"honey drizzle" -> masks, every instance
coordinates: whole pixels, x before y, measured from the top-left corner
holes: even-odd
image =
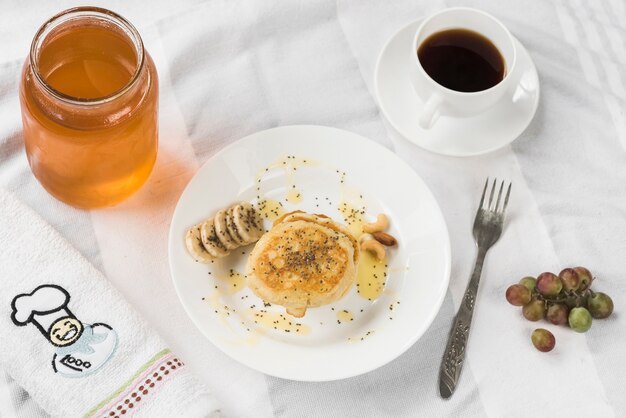
[[[341,201],[338,206],[338,210],[341,214],[344,220],[345,225],[355,238],[358,239],[362,233],[362,227],[364,223],[365,207],[358,208],[349,203],[345,201]]]
[[[285,214],[285,210],[280,202],[272,199],[264,199],[258,202],[258,208],[259,212],[263,218],[273,221]]]
[[[309,334],[311,330],[309,326],[301,323],[296,320],[284,314],[262,310],[248,309],[247,314],[250,321],[263,331],[269,331],[274,330],[301,335],[305,335]]]
[[[347,322],[355,320],[353,315],[350,311],[346,310],[340,310],[342,311],[338,311],[336,315],[337,319],[337,323],[340,324],[343,322]]]
[[[228,294],[233,294],[238,292],[244,289],[246,285],[245,282],[245,276],[238,272],[230,268],[229,274],[227,278],[220,279],[221,281],[226,282],[225,285],[224,292]]]
[[[370,301],[376,300],[383,293],[387,277],[387,267],[386,260],[379,261],[370,251],[362,251],[359,262],[357,276],[357,293],[362,297]]]
[[[203,298],[204,301],[208,303],[210,307],[213,311],[220,319],[227,328],[234,332],[234,330],[231,324],[226,318],[230,317],[231,312],[236,312],[235,310],[230,308],[221,301],[221,292],[218,290],[216,290],[210,294],[208,298]]]
[[[299,204],[303,200],[301,192],[294,188],[288,192],[286,199],[286,201],[292,204]]]
[[[256,186],[257,198],[260,201],[265,200],[261,185],[264,178],[269,172],[275,169],[279,169],[284,170],[287,183],[287,188],[288,192],[286,198],[287,201],[294,204],[301,203],[303,195],[301,191],[296,189],[295,178],[295,174],[298,168],[305,166],[316,166],[320,164],[316,161],[308,158],[301,157],[297,157],[293,155],[287,155],[279,158],[275,161],[259,171],[255,179]]]

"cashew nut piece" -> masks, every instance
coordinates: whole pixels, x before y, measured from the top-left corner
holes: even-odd
[[[360,236],[360,248],[365,251],[369,251],[376,255],[376,258],[381,261],[385,259],[386,255],[385,249],[383,245],[378,241],[377,241],[371,234],[367,233]]]
[[[378,232],[383,231],[389,226],[389,222],[387,216],[384,214],[379,214],[376,221],[372,223],[364,224],[362,228],[363,232],[368,233]]]

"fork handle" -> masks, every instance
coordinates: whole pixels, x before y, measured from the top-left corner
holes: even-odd
[[[464,294],[463,300],[454,320],[442,360],[439,377],[439,388],[441,396],[446,399],[450,397],[454,391],[457,385],[465,358],[466,350],[476,297],[484,260],[487,249],[479,247],[476,261],[474,269]]]

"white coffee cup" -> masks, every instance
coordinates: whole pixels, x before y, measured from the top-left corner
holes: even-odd
[[[418,28],[412,45],[410,61],[410,78],[414,88],[425,104],[419,118],[419,124],[424,129],[430,129],[438,119],[440,115],[455,117],[465,117],[474,116],[483,112],[496,104],[501,97],[509,90],[512,82],[512,75],[516,60],[516,50],[513,38],[507,28],[499,21],[491,15],[476,9],[459,7],[446,9],[426,18]],[[485,90],[474,92],[461,92],[447,88],[438,83],[429,76],[420,63],[417,52],[421,43],[433,34],[450,29],[465,29],[479,33],[491,41],[498,50],[503,58],[505,65],[505,77],[496,85]]]

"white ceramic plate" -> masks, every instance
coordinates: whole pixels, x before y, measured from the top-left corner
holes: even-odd
[[[195,324],[210,341],[237,361],[267,374],[288,379],[307,381],[328,381],[354,376],[384,365],[404,352],[425,332],[438,312],[448,286],[450,267],[450,247],[446,224],[437,203],[425,184],[413,170],[389,150],[356,134],[333,128],[317,126],[286,126],[255,133],[236,142],[217,153],[201,168],[187,186],[178,203],[171,224],[169,240],[169,258],[173,280],[182,304]],[[399,246],[389,251],[387,280],[384,292],[378,299],[370,301],[358,294],[355,287],[342,299],[331,305],[309,309],[304,318],[296,321],[309,330],[308,334],[273,329],[255,324],[249,310],[258,309],[284,314],[284,309],[278,306],[266,307],[248,288],[234,289],[230,271],[245,273],[245,262],[252,246],[237,250],[224,259],[208,265],[194,262],[185,250],[184,235],[188,228],[212,215],[218,210],[239,201],[257,202],[257,186],[265,197],[281,201],[287,211],[298,210],[326,214],[343,222],[337,207],[342,200],[365,206],[367,215],[372,218],[383,211],[391,218],[390,232],[399,240]],[[285,171],[280,163],[266,172],[265,168],[288,155],[316,163]],[[284,200],[295,185],[303,200],[297,204],[290,204]],[[338,320],[338,311],[351,311],[354,320]]]
[[[426,130],[419,127],[417,120],[423,106],[423,102],[412,87],[408,74],[410,53],[414,35],[423,19],[419,19],[404,27],[392,36],[379,55],[375,73],[375,91],[379,105],[386,118],[396,131],[413,143],[432,152],[452,156],[474,156],[494,151],[511,143],[524,131],[531,121],[537,109],[540,91],[538,76],[534,63],[524,46],[516,39],[517,63],[514,72],[510,75],[517,80],[510,92],[503,97],[499,103],[480,115],[464,118],[440,117],[431,129]]]

